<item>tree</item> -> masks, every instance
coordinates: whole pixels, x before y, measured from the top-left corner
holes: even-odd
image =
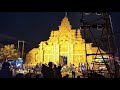
[[[16,50],[14,44],[10,44],[12,45],[6,45],[2,48],[0,48],[0,60],[13,59],[13,60],[19,58],[20,57],[20,53]]]

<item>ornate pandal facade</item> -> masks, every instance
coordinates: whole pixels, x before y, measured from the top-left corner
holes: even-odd
[[[67,62],[66,64],[69,66],[70,64],[74,64],[75,66],[79,66],[80,63],[84,63],[86,64],[86,58],[87,60],[88,64],[92,63],[94,57],[93,55],[89,56],[86,57],[86,53],[87,51],[87,54],[92,54],[97,52],[97,47],[92,47],[92,43],[86,43],[86,50],[85,49],[85,40],[83,39],[82,38],[81,34],[80,29],[76,30],[77,29],[72,29],[69,21],[67,16],[65,16],[61,22],[61,25],[59,26],[59,30],[53,31],[52,30],[49,39],[46,41],[41,41],[38,48],[35,48],[30,51],[26,56],[26,61],[25,65],[32,66],[33,66],[40,63],[47,64],[50,62],[52,62],[58,65],[63,63],[63,58],[65,55]],[[100,50],[103,52],[105,51]]]

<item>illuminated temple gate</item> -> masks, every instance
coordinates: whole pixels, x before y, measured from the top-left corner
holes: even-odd
[[[67,16],[65,16],[61,22],[61,25],[59,26],[59,30],[57,30],[51,31],[51,33],[49,39],[46,41],[44,41],[40,42],[39,47],[37,48],[32,49],[26,56],[26,65],[31,65],[29,66],[36,65],[38,63],[44,63],[48,64],[48,62],[52,62],[58,65],[59,64],[67,64],[69,66],[71,64],[75,64],[73,65],[77,66],[81,63],[85,63],[86,65],[86,61],[88,64],[92,63],[94,57],[93,55],[89,56],[87,56],[87,61],[86,58],[86,54],[91,54],[96,53],[97,49],[97,47],[92,47],[92,43],[86,43],[86,52],[85,49],[85,42],[81,35],[80,29],[72,29],[72,28],[69,21]],[[106,53],[102,50],[101,51],[102,53]]]

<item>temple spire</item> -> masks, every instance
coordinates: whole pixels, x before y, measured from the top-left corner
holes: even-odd
[[[66,18],[68,13],[66,12],[65,12],[65,13]]]
[[[68,14],[69,13],[65,12],[65,17],[62,19],[61,24],[59,27],[59,30],[63,30],[61,31],[66,30],[71,30],[71,26],[67,16]]]

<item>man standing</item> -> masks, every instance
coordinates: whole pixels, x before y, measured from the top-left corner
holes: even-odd
[[[72,66],[72,78],[75,78],[75,68],[76,70],[74,63]]]

